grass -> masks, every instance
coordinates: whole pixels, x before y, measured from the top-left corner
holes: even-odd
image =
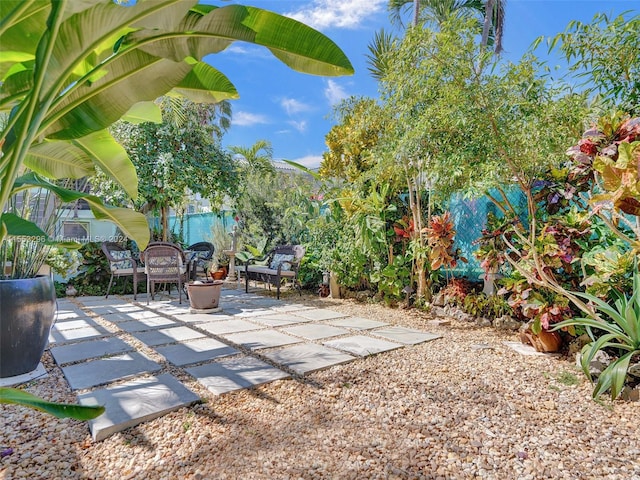
[[[565,370],[553,376],[546,372],[543,374],[546,379],[553,380],[559,384],[569,387],[578,385],[583,381],[575,373]],[[556,391],[560,391],[560,387],[554,384],[550,384],[549,387],[552,390]]]

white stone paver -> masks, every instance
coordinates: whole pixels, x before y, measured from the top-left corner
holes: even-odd
[[[176,315],[176,319],[180,321],[192,324],[197,324],[235,318],[231,316],[226,314],[223,309],[222,313],[187,313]]]
[[[55,314],[55,321],[61,321],[74,319],[85,318],[88,316],[87,313],[81,310],[72,308],[66,308],[62,309],[58,307],[58,308]]]
[[[387,323],[363,318],[357,317],[346,317],[327,321],[327,323],[336,326],[348,328],[354,330],[369,330],[389,325]]]
[[[61,368],[70,386],[74,390],[88,388],[145,373],[155,372],[160,370],[160,365],[138,352],[132,352],[126,354],[102,359],[94,360]]]
[[[102,415],[89,421],[89,427],[94,441],[100,441],[114,433],[153,419],[182,407],[187,406],[199,401],[199,397],[187,388],[174,377],[168,374],[161,374],[156,377],[136,379],[122,384],[79,395],[79,403],[83,405],[103,405],[107,411]]]
[[[67,330],[59,330],[55,324],[50,331],[49,340],[49,344],[60,344],[91,339],[112,335],[112,333],[100,325]]]
[[[90,327],[98,327],[101,325],[94,320],[90,318],[85,316],[84,318],[71,318],[63,320],[57,320],[54,325],[57,331],[63,331],[73,329],[83,328]]]
[[[159,329],[132,333],[138,340],[149,346],[154,346],[181,341],[185,341],[203,337],[205,334],[185,326],[178,326],[176,327]]]
[[[169,318],[157,316],[153,318],[146,318],[118,323],[118,327],[125,331],[132,333],[133,332],[138,332],[153,329],[177,325],[177,323]]]
[[[56,361],[59,365],[101,357],[107,355],[112,355],[134,350],[132,346],[121,339],[116,337],[109,337],[107,338],[98,339],[52,347],[50,351]]]
[[[87,307],[94,313],[102,316],[107,315],[121,313],[125,313],[137,311],[142,311],[142,308],[135,305],[129,304],[118,304],[114,305],[109,305],[91,306]]]
[[[292,313],[283,313],[271,312],[267,315],[261,316],[251,317],[251,321],[272,327],[276,327],[289,325],[301,323],[310,322],[311,320],[298,316]]]
[[[166,358],[171,363],[178,366],[182,366],[206,361],[239,353],[237,350],[226,344],[214,339],[205,337],[176,344],[159,347],[155,347],[155,350]]]
[[[316,340],[343,335],[350,333],[348,330],[336,326],[313,323],[309,323],[285,328],[282,329],[284,332],[310,340]]]
[[[345,353],[319,345],[306,343],[264,353],[265,356],[276,363],[284,365],[301,376],[311,372],[352,361],[356,358]]]
[[[287,373],[253,357],[238,357],[186,369],[186,371],[215,394],[221,394],[240,389],[254,386],[289,377]]]
[[[149,374],[159,372],[162,366],[132,348],[138,343],[129,344],[118,336],[118,329],[129,333],[167,359],[169,363],[189,374],[215,394],[219,394],[289,377],[288,371],[300,375],[352,361],[361,356],[378,353],[437,338],[435,334],[391,326],[381,321],[349,316],[332,310],[307,306],[234,290],[223,290],[220,305],[223,311],[215,314],[191,313],[188,299],[179,304],[175,292],[170,296],[161,293],[147,307],[145,294],[139,295],[136,303],[131,297],[113,298],[96,297],[79,299],[88,309],[85,313],[72,302],[60,301],[58,320],[50,335],[52,355],[63,371],[72,389],[94,389],[79,397],[82,404],[105,404],[108,413],[89,423],[93,438],[99,440],[113,433],[197,401],[198,397],[170,374],[162,374],[149,378]],[[114,324],[110,328],[93,319],[94,314]],[[268,364],[256,357],[262,354],[277,366]],[[242,345],[245,356],[233,345]],[[349,334],[356,330],[362,334]]]
[[[375,354],[400,348],[404,345],[361,335],[355,335],[353,336],[331,340],[323,343],[323,345],[348,352],[360,356],[366,356]]]
[[[235,319],[233,320],[217,321],[198,325],[198,328],[202,329],[215,335],[220,335],[248,331],[262,328],[261,326],[244,320]]]
[[[310,309],[308,310],[303,310],[296,313],[298,315],[304,318],[314,321],[321,321],[334,319],[344,317],[348,315],[334,311],[325,309]]]
[[[241,345],[251,350],[255,350],[282,346],[301,342],[301,339],[273,330],[266,330],[261,330],[222,335],[224,338],[236,344]]]
[[[421,331],[398,326],[393,326],[372,331],[372,334],[400,343],[407,345],[413,345],[441,338],[441,335]]]

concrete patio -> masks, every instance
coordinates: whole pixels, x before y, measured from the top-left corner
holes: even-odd
[[[349,316],[327,309],[317,308],[233,289],[223,289],[220,303],[223,311],[212,314],[190,313],[189,303],[166,295],[147,305],[145,295],[139,295],[137,302],[128,297],[86,297],[59,300],[57,319],[51,331],[49,348],[53,357],[62,370],[71,388],[77,392],[79,403],[87,405],[104,404],[107,413],[88,423],[93,439],[101,440],[114,433],[201,400],[178,377],[190,376],[216,395],[288,378],[300,380],[310,372],[353,361],[360,357],[381,353],[433,340],[440,336],[423,331],[394,326],[375,320]]]

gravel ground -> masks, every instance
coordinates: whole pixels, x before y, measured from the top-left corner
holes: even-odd
[[[205,399],[204,403],[176,411],[93,444],[85,423],[68,419],[60,420],[22,407],[0,405],[0,452],[10,448],[14,451],[0,460],[0,479],[294,479],[321,478],[344,479],[458,479],[640,479],[640,403],[596,403],[590,398],[591,386],[571,362],[557,358],[519,355],[501,344],[506,340],[516,340],[516,336],[454,320],[447,326],[428,325],[432,317],[420,312],[307,296],[301,299],[295,294],[291,300],[444,335],[438,340],[373,356],[311,374],[303,379],[290,379],[217,397],[186,377],[181,380]],[[30,392],[58,401],[76,401],[61,373],[47,352],[44,360],[49,376],[28,386]],[[473,348],[485,342],[490,348]]]

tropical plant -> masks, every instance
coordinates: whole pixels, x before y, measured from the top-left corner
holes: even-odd
[[[492,272],[497,272],[499,268],[505,261],[505,255],[507,247],[502,238],[506,233],[512,222],[507,216],[501,218],[490,212],[487,215],[486,227],[481,232],[481,237],[474,241],[474,245],[478,245],[477,249],[473,254],[476,259],[480,260],[480,265],[484,270],[486,274]]]
[[[212,271],[224,266],[228,266],[230,259],[228,255],[223,251],[231,249],[232,239],[223,222],[216,222],[210,227],[211,235],[210,240],[214,247],[214,251],[210,267]]]
[[[232,158],[222,148],[213,123],[216,113],[215,105],[198,104],[185,99],[172,99],[164,97],[157,102],[162,112],[163,123],[146,122],[137,125],[126,122],[118,122],[111,127],[111,133],[125,149],[135,167],[138,179],[138,198],[134,205],[136,209],[149,213],[159,214],[162,240],[167,242],[170,234],[168,222],[170,207],[178,212],[183,211],[190,194],[198,194],[209,201],[214,209],[221,205],[225,195],[234,196],[240,182]],[[92,180],[97,192],[118,190],[117,184],[105,180],[103,175],[101,180]],[[179,124],[172,120],[173,111],[181,114]]]
[[[443,266],[447,268],[455,268],[458,260],[466,262],[465,258],[459,257],[454,249],[454,238],[456,233],[450,212],[446,212],[441,215],[435,215],[431,217],[430,225],[422,230],[422,233],[426,235],[429,249],[430,266],[431,270],[436,270]]]
[[[44,178],[78,178],[91,175],[97,165],[117,182],[132,198],[136,198],[138,185],[134,165],[106,129],[120,118],[146,120],[158,117],[157,106],[147,102],[168,93],[183,95],[195,101],[213,103],[238,96],[235,88],[223,74],[201,60],[206,54],[220,52],[237,40],[264,45],[279,59],[295,70],[320,75],[341,75],[353,73],[353,68],[343,52],[327,37],[299,22],[261,9],[236,5],[220,7],[179,0],[148,1],[140,0],[126,6],[112,0],[95,0],[87,2],[26,0],[5,0],[0,3],[0,50],[3,62],[0,66],[0,111],[8,114],[0,139],[2,154],[0,161],[0,243],[19,236],[47,239],[43,232],[14,213],[6,211],[10,198],[31,188],[50,189],[66,203],[82,198],[88,202],[96,218],[112,220],[143,249],[149,239],[149,230],[145,217],[128,209],[107,207],[95,196],[60,188]]]
[[[502,296],[496,295],[490,295],[488,296],[483,293],[470,293],[465,296],[462,305],[464,312],[475,317],[483,317],[495,319],[505,315],[512,314],[513,311],[507,302]]]
[[[230,146],[229,149],[234,154],[241,156],[244,161],[246,161],[246,165],[240,164],[239,169],[245,176],[252,173],[261,174],[275,174],[275,169],[272,164],[273,154],[273,148],[270,141],[262,139],[257,141],[250,147],[234,146]]]
[[[556,47],[569,63],[569,70],[583,81],[580,86],[591,92],[598,94],[605,107],[622,109],[633,115],[640,115],[640,84],[637,80],[640,76],[640,57],[637,53],[640,49],[640,16],[631,10],[613,18],[604,13],[597,13],[589,24],[572,20],[563,32],[549,40],[550,51]]]
[[[451,278],[445,287],[440,290],[440,295],[442,295],[445,302],[457,305],[463,305],[465,299],[473,290],[473,286],[470,281],[464,278]]]
[[[410,256],[400,255],[396,255],[390,263],[382,268],[380,264],[378,268],[371,272],[370,279],[372,282],[377,284],[378,292],[387,303],[391,303],[404,297],[405,293],[403,291],[405,287],[410,286],[411,270],[411,264],[412,260]]]
[[[0,387],[0,403],[21,405],[48,413],[58,418],[71,418],[79,420],[89,420],[95,418],[104,413],[105,409],[103,406],[84,406],[75,404],[57,403],[46,401],[21,389]]]
[[[500,53],[502,49],[502,35],[504,27],[504,14],[505,0],[490,0],[486,1],[480,0],[388,0],[388,6],[392,23],[402,23],[402,15],[412,10],[412,24],[417,25],[420,18],[424,18],[427,23],[439,25],[444,22],[452,15],[462,18],[475,18],[478,22],[482,20],[486,30],[481,39],[484,46],[494,41],[496,53]]]
[[[553,330],[574,326],[581,326],[586,328],[591,340],[582,350],[580,359],[582,368],[586,376],[592,380],[589,368],[591,362],[599,351],[605,349],[611,350],[619,356],[599,374],[592,395],[595,400],[609,389],[612,399],[616,399],[623,388],[629,367],[632,359],[640,360],[640,275],[635,264],[634,268],[633,283],[633,289],[629,297],[624,293],[614,292],[615,300],[612,305],[597,297],[586,293],[574,293],[578,296],[593,304],[596,310],[604,315],[604,319],[597,314],[589,317],[574,318],[558,323]],[[594,334],[593,329],[605,332],[598,337]]]

